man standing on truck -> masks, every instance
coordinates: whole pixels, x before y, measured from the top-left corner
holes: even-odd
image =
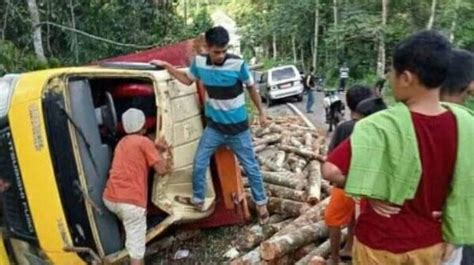
[[[171,171],[172,163],[172,158],[170,146],[162,139],[158,139],[155,146],[152,140],[144,136],[146,132],[145,126],[145,114],[140,110],[132,108],[126,111],[122,116],[122,120],[126,136],[120,140],[115,150],[112,165],[106,187],[103,196],[104,203],[109,210],[118,216],[123,223],[126,235],[126,248],[130,256],[132,265],[139,265],[144,264],[144,259],[146,240],[146,212],[148,193],[148,184],[147,184],[149,168],[153,168],[159,175],[166,175]]]
[[[249,179],[253,199],[257,205],[260,224],[268,223],[269,215],[266,205],[267,199],[263,184],[260,168],[253,149],[245,102],[244,85],[248,88],[249,94],[259,113],[260,123],[265,126],[267,119],[261,101],[248,66],[240,57],[227,53],[229,38],[228,31],[219,25],[206,31],[205,39],[208,50],[208,55],[196,55],[188,71],[180,71],[166,61],[154,60],[149,63],[163,67],[174,77],[183,84],[190,85],[196,81],[201,81],[206,89],[207,97],[205,104],[205,111],[207,126],[203,133],[195,156],[193,170],[193,194],[192,198],[179,196],[175,198],[178,202],[192,206],[198,211],[203,211],[206,185],[206,174],[212,155],[219,146],[226,145],[230,147],[236,155],[243,167]]]

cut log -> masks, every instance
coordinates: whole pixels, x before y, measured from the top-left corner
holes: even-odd
[[[332,188],[329,182],[325,180],[322,180],[321,183],[321,189],[324,194],[325,192],[325,195],[329,196]]]
[[[309,254],[311,252],[317,248],[317,246],[315,243],[311,243],[299,249],[294,252],[293,259],[297,261],[303,258]]]
[[[255,225],[251,227],[238,237],[236,241],[236,245],[239,250],[246,251],[252,249],[257,246],[262,242],[268,239],[278,231],[294,220],[288,219],[276,224],[265,225],[265,226]]]
[[[280,168],[284,166],[283,165],[285,161],[286,156],[286,152],[282,151],[278,151],[274,158],[274,163],[276,166]]]
[[[281,222],[289,218],[288,217],[288,216],[280,214],[274,214],[270,216],[269,222],[270,226],[272,224],[276,224]]]
[[[321,199],[321,180],[320,163],[316,161],[312,161],[310,164],[309,174],[308,179],[308,195],[307,202],[313,205],[320,201]]]
[[[328,236],[328,228],[323,220],[319,222],[314,224],[307,225],[297,229],[289,233],[282,235],[273,237],[266,241],[261,244],[261,250],[260,248],[261,257],[265,260],[273,260],[279,257],[281,257],[306,245],[318,239],[324,238]]]
[[[267,144],[262,144],[254,147],[254,151],[257,153],[262,151],[265,150],[266,146],[267,148]]]
[[[283,132],[284,130],[283,126],[279,125],[273,123],[273,124],[270,125],[269,128],[272,134],[273,133],[279,133],[279,134]]]
[[[230,265],[249,265],[260,264],[262,261],[260,253],[260,247],[258,247],[253,250],[247,253],[241,257],[237,258],[230,262]]]
[[[279,198],[292,200],[300,202],[306,202],[307,200],[307,195],[304,191],[298,190],[293,189],[282,186],[271,184],[265,184],[266,191],[267,191],[269,195],[275,197]]]
[[[323,219],[324,211],[329,202],[330,198],[331,197],[328,197],[320,202],[316,205],[312,207],[302,215],[297,218],[292,222],[288,225],[279,231],[275,236],[281,235],[289,232],[293,231],[299,227],[301,227],[310,224],[315,223]]]
[[[255,131],[254,135],[259,138],[262,137],[267,134],[271,133],[270,128],[268,127],[261,127],[256,130]]]
[[[309,264],[313,265],[324,264],[326,263],[320,263],[321,261],[325,261],[325,259],[330,255],[331,247],[330,242],[331,241],[327,240],[326,241],[313,250],[296,262],[296,265],[304,265]],[[347,235],[347,229],[344,229],[341,234],[341,244],[342,246],[345,242]]]
[[[299,216],[305,212],[311,207],[305,203],[299,202],[291,200],[282,199],[273,197],[269,197],[267,206],[268,210],[272,213],[276,213],[283,214],[294,217],[298,217]]]
[[[304,181],[300,179],[294,177],[294,173],[288,172],[277,173],[277,172],[262,171],[262,177],[264,182],[268,183],[287,187],[298,190],[302,190],[306,185],[307,183]]]
[[[259,139],[253,142],[254,146],[256,146],[264,144],[272,144],[280,141],[282,137],[281,134],[268,134],[270,135],[266,135],[261,139]]]
[[[282,167],[280,167],[273,162],[272,159],[263,160],[259,158],[258,154],[257,157],[257,158],[262,165],[270,169],[271,171],[276,172],[289,172]]]
[[[292,168],[293,172],[300,174],[303,170],[307,164],[308,163],[307,160],[303,159],[298,159],[294,164],[293,162]]]
[[[291,152],[310,160],[317,160],[321,162],[324,162],[324,160],[322,156],[318,154],[314,153],[310,151],[304,150],[294,147],[286,145],[281,145],[280,144],[279,149],[287,152]]]
[[[290,143],[293,147],[302,148],[303,146],[303,144],[295,137],[290,137]]]
[[[305,142],[305,146],[308,148],[312,148],[311,147],[313,143],[313,138],[311,133],[310,132],[306,132],[304,136],[305,141],[303,142]]]

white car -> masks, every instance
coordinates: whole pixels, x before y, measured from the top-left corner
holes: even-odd
[[[257,75],[260,79],[257,79],[260,94],[265,100],[268,106],[272,105],[273,101],[277,99],[292,97],[296,97],[300,103],[303,99],[303,92],[304,90],[300,73],[294,65],[287,65],[270,69]]]

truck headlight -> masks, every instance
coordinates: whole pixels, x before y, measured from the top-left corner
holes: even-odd
[[[0,126],[4,126],[6,122],[6,120],[8,113],[10,107],[13,90],[18,79],[19,75],[15,74],[8,74],[0,78]]]

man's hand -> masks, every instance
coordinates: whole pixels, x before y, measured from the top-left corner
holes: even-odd
[[[162,67],[168,69],[166,68],[170,66],[170,64],[168,62],[160,60],[153,60],[149,62],[150,64],[155,65],[159,67]]]
[[[369,199],[366,201],[368,201],[375,212],[380,215],[389,218],[393,215],[397,214],[400,212],[401,208],[399,207],[383,201],[373,199]]]
[[[172,149],[172,146],[167,142],[163,136],[156,139],[155,144],[156,148],[161,152],[166,152],[171,149]]]
[[[261,127],[265,127],[267,126],[269,122],[265,113],[263,112],[262,111],[259,115],[259,119],[260,125]]]

